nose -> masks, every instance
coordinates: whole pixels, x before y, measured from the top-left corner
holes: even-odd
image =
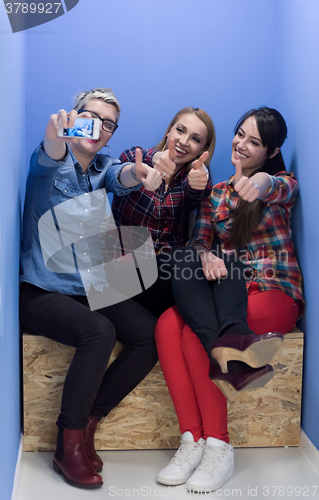
[[[240,149],[245,149],[246,145],[246,138],[242,137],[243,138],[238,138],[237,145]]]
[[[189,136],[186,134],[184,134],[179,140],[179,141],[181,144],[186,146],[188,144],[189,140]]]

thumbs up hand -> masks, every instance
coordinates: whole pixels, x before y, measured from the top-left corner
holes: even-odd
[[[156,153],[153,157],[153,163],[154,169],[160,173],[162,178],[166,177],[164,176],[170,177],[173,175],[176,168],[175,159],[176,159],[175,142],[174,138],[170,138],[168,142],[168,148],[164,151]]]
[[[161,177],[159,172],[153,168],[149,167],[149,166],[142,162],[142,154],[141,150],[137,148],[135,152],[135,159],[134,172],[135,176],[139,179],[147,190],[152,191],[156,190],[161,184]]]
[[[209,155],[209,151],[205,151],[198,159],[193,162],[192,167],[188,175],[188,181],[191,188],[198,190],[202,190],[206,188],[208,181],[209,177],[209,173],[207,168],[204,163],[207,159]]]
[[[251,202],[258,198],[260,191],[258,186],[253,180],[256,176],[249,178],[243,175],[242,174],[242,167],[241,160],[235,160],[235,169],[236,169],[234,177],[232,181],[234,188],[237,192],[240,197],[249,202]]]

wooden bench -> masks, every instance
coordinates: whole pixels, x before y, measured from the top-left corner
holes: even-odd
[[[299,446],[301,401],[303,349],[303,333],[295,327],[292,332],[285,335],[282,347],[273,360],[275,375],[266,386],[257,390],[242,392],[233,403],[228,405],[228,424],[230,441],[236,447]],[[174,408],[161,371],[159,362],[149,374],[100,424],[96,436],[96,448],[100,450],[135,449],[163,449],[178,448],[180,440],[180,433]],[[74,348],[68,347],[40,336],[23,334],[24,421],[24,451],[55,450],[57,431],[55,423],[59,414],[62,389],[66,372],[74,353]],[[121,347],[118,343],[113,350],[111,361],[115,358]]]

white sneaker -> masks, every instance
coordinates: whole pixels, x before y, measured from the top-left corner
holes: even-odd
[[[192,433],[187,430],[182,436],[180,447],[179,447],[174,456],[167,466],[159,472],[156,479],[159,483],[167,485],[179,485],[185,483],[194,471],[201,461],[203,454],[205,445],[205,441],[202,437],[195,443]]]
[[[214,491],[220,488],[234,473],[234,451],[233,446],[226,443],[216,438],[208,437],[205,447],[203,457],[199,465],[186,483],[186,489],[197,492],[210,491]]]

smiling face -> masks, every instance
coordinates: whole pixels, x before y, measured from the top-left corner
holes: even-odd
[[[193,160],[198,156],[205,151],[207,140],[207,128],[204,122],[198,118],[195,114],[187,113],[188,114],[181,115],[173,126],[167,136],[166,143],[167,148],[169,138],[173,138],[175,141],[176,158],[175,163],[180,166],[181,166]]]
[[[98,140],[86,139],[79,139],[69,144],[75,156],[81,164],[81,158],[85,158],[91,161],[97,153],[106,145],[112,136],[112,133],[105,131],[102,127],[102,122],[100,122],[100,137]],[[116,123],[118,122],[119,115],[115,107],[99,99],[91,99],[85,106],[86,110],[95,112],[103,119],[108,119]]]
[[[243,174],[249,177],[256,171],[260,170],[268,158],[267,151],[267,147],[263,146],[260,135],[258,131],[257,124],[255,117],[253,116],[247,118],[239,129],[232,142],[232,153],[231,160],[234,166],[236,160],[240,159],[242,164]]]

